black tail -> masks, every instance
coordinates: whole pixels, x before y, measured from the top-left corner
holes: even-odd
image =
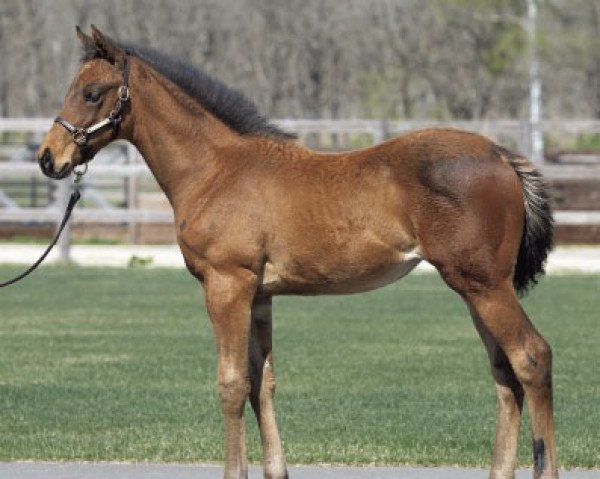
[[[523,235],[520,245],[513,281],[515,289],[521,295],[525,294],[530,286],[536,284],[538,276],[544,274],[544,266],[549,252],[553,246],[553,219],[548,188],[540,172],[525,158],[511,154],[503,155],[516,172],[521,182],[523,190],[525,211]]]

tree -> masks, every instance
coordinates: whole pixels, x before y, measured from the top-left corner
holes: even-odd
[[[161,0],[5,0],[0,3],[0,114],[13,116],[54,115],[77,65],[79,45],[74,34],[74,26],[95,24],[117,38],[158,48],[189,62],[245,93],[269,116],[328,118],[361,117],[392,118],[457,118],[521,117],[527,104],[527,59],[524,33],[520,24],[525,12],[525,0],[341,0]],[[600,4],[593,0],[545,0],[540,3],[540,40],[543,64],[544,111],[547,116],[600,116]]]

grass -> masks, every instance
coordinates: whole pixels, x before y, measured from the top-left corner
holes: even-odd
[[[179,270],[44,268],[26,281],[0,292],[0,460],[101,460],[220,461],[222,457],[222,426],[214,373],[215,355],[211,328],[204,309],[200,288],[190,276]],[[435,275],[413,275],[390,287],[366,294],[346,297],[278,298],[275,302],[275,353],[278,378],[277,411],[289,463],[488,464],[494,428],[495,394],[485,354],[461,301]],[[598,302],[600,287],[599,276],[557,276],[546,278],[525,301],[526,308],[555,351],[555,398],[560,462],[563,467],[600,467],[600,399]],[[252,414],[247,408],[249,459],[260,461],[259,440]],[[530,464],[528,425],[524,424],[519,455],[521,464]],[[0,278],[9,278],[16,268],[1,267]]]
[[[600,134],[594,133],[590,133],[584,134],[582,133],[577,136],[575,148],[578,150],[589,151],[596,151],[600,150]]]

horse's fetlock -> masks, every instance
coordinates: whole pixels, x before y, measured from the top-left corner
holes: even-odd
[[[288,479],[288,475],[286,465],[282,455],[278,455],[269,459],[265,459],[263,463],[263,470],[265,479]]]
[[[515,472],[512,470],[507,471],[499,470],[491,470],[490,472],[489,479],[515,479]]]

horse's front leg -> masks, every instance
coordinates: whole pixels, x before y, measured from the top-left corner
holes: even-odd
[[[265,479],[288,479],[284,455],[276,421],[274,406],[275,380],[272,351],[272,297],[256,297],[252,306],[252,317],[250,351],[250,373],[251,385],[250,400],[259,425],[263,452],[263,466]]]
[[[218,384],[223,414],[225,433],[225,462],[224,479],[247,479],[247,463],[244,418],[244,406],[250,390],[248,370],[251,306],[256,286],[256,275],[246,270],[240,269],[232,271],[224,272],[214,270],[205,276],[205,290],[207,307],[214,329],[218,358]]]

